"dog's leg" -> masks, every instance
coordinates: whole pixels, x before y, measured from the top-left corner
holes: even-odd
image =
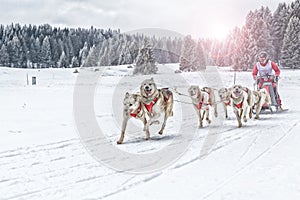
[[[241,118],[238,110],[236,109],[234,109],[234,112],[236,116],[238,123],[238,128],[242,127]]]
[[[205,110],[204,113],[205,111],[206,119],[207,123],[210,124],[211,122],[211,120],[209,118],[209,110]]]
[[[252,114],[253,110],[252,106],[250,106],[249,113],[249,118],[252,119]]]
[[[160,116],[160,113],[153,113],[153,114],[150,118],[146,124],[145,128],[146,132],[146,140],[149,140],[150,138],[150,134],[149,129],[150,125],[156,122]]]
[[[146,126],[147,122],[146,117],[143,117],[142,121],[143,121],[144,126],[143,131],[146,131]]]
[[[259,114],[262,108],[261,104],[260,102],[257,106],[256,104],[255,111],[256,113],[254,118],[257,119],[259,119]]]
[[[213,105],[214,109],[214,115],[217,119],[218,115],[217,108],[217,103],[216,105],[214,101],[213,103],[214,107]]]
[[[228,119],[228,117],[229,119],[227,110],[227,106],[223,101],[222,105],[223,103],[223,106],[225,114],[225,118]]]
[[[240,117],[243,118],[244,123],[245,122],[247,122],[247,117],[246,119],[247,115],[247,112],[248,110],[246,106],[245,109],[241,109]]]
[[[166,122],[168,117],[168,115],[165,111],[164,120],[162,126],[159,132],[160,135],[162,135],[165,127],[166,126]]]
[[[130,118],[126,117],[123,119],[122,126],[121,135],[118,141],[117,140],[117,144],[122,144],[124,139],[126,127],[127,125],[127,123],[129,119]]]
[[[203,118],[201,114],[201,109],[197,110],[196,109],[198,116],[199,120],[199,124],[198,128],[202,128],[203,127],[203,123],[202,122]]]

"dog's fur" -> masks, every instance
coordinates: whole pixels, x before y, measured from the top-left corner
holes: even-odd
[[[123,119],[122,126],[121,135],[118,141],[117,140],[117,144],[122,144],[124,137],[127,124],[129,119],[132,117],[142,120],[144,124],[144,128],[145,126],[147,121],[146,120],[145,112],[142,106],[141,95],[137,94],[129,94],[128,91],[125,95],[123,102]]]
[[[269,106],[271,105],[271,98],[268,92],[265,88],[263,88],[257,91],[253,91],[254,103],[255,113],[255,117],[253,118],[258,119],[259,119],[259,114],[261,110],[263,105],[266,104]]]
[[[209,94],[209,98],[208,101],[210,106],[213,107],[214,111],[214,116],[217,117],[218,117],[217,105],[216,102],[214,93],[214,89],[209,87],[203,87],[201,90],[208,93]]]
[[[209,118],[210,106],[215,106],[214,97],[214,95],[213,98],[210,98],[210,94],[207,92],[205,92],[211,89],[209,88],[205,88],[200,90],[199,86],[195,85],[191,85],[188,90],[189,95],[191,99],[195,110],[198,116],[199,122],[199,128],[203,127],[203,121],[204,117],[209,125],[211,122],[211,120]],[[215,117],[217,114],[216,109],[215,111]],[[212,93],[213,94],[213,90]]]
[[[240,85],[236,84],[237,85],[232,86],[231,91],[231,101],[232,99],[231,105],[236,116],[238,122],[238,126],[239,128],[243,126],[242,125],[241,119],[243,118],[243,122],[247,122],[247,114],[249,114],[249,118],[252,118],[252,112],[253,100],[252,91],[249,89]]]
[[[152,124],[156,123],[159,124],[158,118],[160,117],[163,112],[164,114],[164,118],[159,134],[163,134],[164,128],[165,128],[168,117],[173,116],[173,105],[174,101],[173,98],[173,94],[170,90],[166,88],[158,89],[155,83],[153,78],[149,79],[147,79],[142,82],[140,87],[140,91],[142,98],[141,97],[143,108],[149,117],[149,119],[145,125],[146,137],[147,140],[150,139],[150,135],[149,128]]]
[[[228,116],[227,106],[230,106],[231,104],[231,99],[230,97],[231,93],[230,89],[223,87],[224,88],[220,88],[218,91],[218,93],[220,100],[222,103],[224,110],[226,119],[230,118]]]

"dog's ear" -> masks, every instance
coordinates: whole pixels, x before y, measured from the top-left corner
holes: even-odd
[[[143,83],[140,87],[140,92],[143,97],[144,94]]]
[[[131,95],[127,92],[126,91],[125,98],[127,98]]]
[[[154,82],[154,78],[152,76],[150,80]]]

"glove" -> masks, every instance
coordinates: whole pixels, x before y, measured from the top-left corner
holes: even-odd
[[[280,77],[276,76],[275,75],[274,82],[278,82],[279,78]]]

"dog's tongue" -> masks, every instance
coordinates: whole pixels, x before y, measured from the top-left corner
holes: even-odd
[[[151,93],[151,90],[147,90],[144,92],[148,95],[152,94]]]

